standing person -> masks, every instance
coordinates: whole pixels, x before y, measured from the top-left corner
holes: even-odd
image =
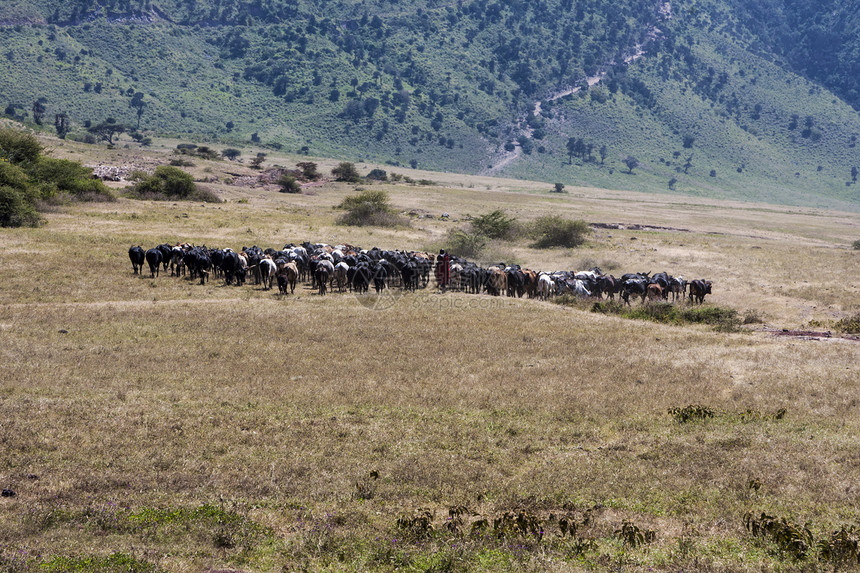
[[[446,251],[442,249],[437,260],[437,264],[435,272],[437,284],[442,291],[446,290],[450,280],[450,258]]]

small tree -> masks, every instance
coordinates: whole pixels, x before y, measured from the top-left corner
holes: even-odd
[[[228,148],[221,152],[222,156],[227,159],[232,161],[237,159],[241,155],[241,151],[237,149],[233,148]]]
[[[46,111],[45,103],[47,103],[47,98],[42,97],[34,101],[32,107],[32,113],[34,122],[38,125],[42,125],[42,119]]]
[[[143,92],[135,92],[130,102],[129,107],[136,109],[137,123],[136,129],[140,129],[140,122],[145,108],[147,104],[143,100],[144,96]]]
[[[608,150],[606,145],[602,145],[599,150],[599,153],[601,161],[601,165],[603,165],[605,160],[608,155]]]
[[[251,164],[252,168],[256,169],[260,169],[262,165],[266,158],[266,153],[259,152],[254,159],[251,160]]]
[[[851,171],[852,184],[857,182],[858,174],[858,169],[856,166],[852,166]]]
[[[88,129],[88,131],[102,140],[107,142],[110,146],[114,143],[112,138],[126,131],[126,127],[122,124],[118,124],[112,121],[108,120]]]
[[[674,190],[674,187],[677,182],[677,178],[673,177],[668,181],[668,187],[670,190]]]
[[[157,167],[153,175],[147,175],[138,171],[132,178],[135,182],[131,191],[138,196],[162,196],[166,199],[191,199],[197,189],[191,175],[173,166],[162,165]]]
[[[310,181],[315,181],[321,178],[322,174],[318,172],[317,168],[317,164],[313,162],[300,162],[296,165],[302,172],[302,176],[305,180]]]
[[[860,250],[860,239],[856,240],[852,243],[852,246],[854,250]]]
[[[332,169],[332,174],[335,178],[336,181],[351,182],[360,182],[361,178],[354,164],[349,162],[342,162]]]
[[[633,170],[640,165],[638,159],[633,156],[629,156],[623,160],[628,169],[630,174],[633,174]]]
[[[366,179],[370,180],[383,181],[387,181],[388,177],[386,171],[382,169],[376,168],[373,169],[367,174]]]
[[[55,114],[55,129],[57,134],[60,139],[65,139],[66,136],[70,128],[68,115],[64,112],[60,112],[62,113]]]
[[[695,141],[695,137],[691,135],[686,135],[684,136],[683,137],[683,147],[686,149],[690,149],[692,148]]]
[[[565,185],[562,183],[555,183],[552,192],[557,193],[564,193],[565,191],[564,192]]]

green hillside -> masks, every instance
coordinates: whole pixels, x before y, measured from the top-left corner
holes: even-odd
[[[263,0],[230,3],[222,0],[1,0],[0,15],[4,44],[0,67],[0,109],[20,120],[53,131],[56,114],[68,115],[71,138],[93,140],[87,129],[108,119],[148,133],[239,147],[250,142],[318,155],[472,173],[485,172],[559,182],[852,209],[860,208],[860,193],[852,182],[860,165],[855,145],[860,128],[851,64],[851,31],[832,17],[839,6],[830,1],[828,18],[786,0],[753,3],[740,10],[731,0],[704,0],[677,5],[649,0],[565,0],[488,2]],[[790,24],[810,21],[840,35],[839,53],[818,50],[822,40],[789,35]],[[568,154],[570,140],[581,140],[586,153]],[[631,174],[623,159],[639,160]],[[762,22],[762,9],[773,13],[773,21]],[[119,144],[137,145],[127,134]],[[787,51],[792,42],[806,49]],[[590,88],[586,78],[602,78]]]

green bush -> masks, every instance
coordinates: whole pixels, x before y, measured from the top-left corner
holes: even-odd
[[[591,230],[587,223],[581,220],[573,221],[554,215],[550,215],[539,218],[533,223],[532,234],[535,240],[534,248],[543,248],[558,247],[573,248],[583,244]]]
[[[452,229],[448,232],[446,243],[447,247],[447,251],[451,254],[468,259],[479,259],[486,245],[485,235],[477,233],[470,233],[462,229]]]
[[[390,206],[387,192],[380,190],[362,190],[358,194],[347,196],[338,207],[348,212],[338,218],[338,223],[343,225],[358,226],[379,226],[388,227],[409,225],[408,220],[396,214]]]
[[[513,239],[518,229],[518,225],[516,219],[506,215],[504,211],[498,209],[489,213],[472,218],[471,223],[471,227],[476,234],[485,236],[492,239]]]
[[[0,160],[4,159],[10,163],[14,164],[31,163],[38,159],[43,149],[34,136],[28,133],[10,128],[0,128]]]
[[[852,246],[854,250],[860,250],[860,239],[856,240],[852,243]]]
[[[175,167],[167,165],[158,166],[152,175],[147,175],[141,172],[134,173],[130,178],[136,182],[128,192],[129,196],[141,199],[162,200],[184,200],[214,202],[221,202],[210,190],[198,189],[194,182],[192,176]]]
[[[26,192],[8,186],[0,185],[0,227],[20,227],[25,226],[34,227],[39,225],[42,220],[36,211],[34,205],[30,200]]]
[[[29,169],[31,178],[42,186],[42,198],[48,198],[59,192],[69,193],[79,199],[94,200],[113,200],[114,198],[110,191],[102,181],[93,177],[92,169],[75,162],[66,160],[46,157],[40,157]]]
[[[301,193],[301,186],[295,177],[287,173],[283,173],[277,182],[280,187],[280,192],[285,193]]]
[[[361,178],[354,164],[349,162],[341,162],[338,166],[332,169],[332,175],[334,175],[336,181],[351,182],[360,182]]]

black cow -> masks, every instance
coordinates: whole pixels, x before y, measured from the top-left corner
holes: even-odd
[[[151,274],[151,278],[156,278],[158,275],[160,266],[163,260],[161,251],[157,248],[153,248],[146,251],[145,256],[146,261],[149,265]]]
[[[689,296],[691,304],[695,300],[696,303],[702,304],[706,295],[712,293],[712,282],[704,280],[694,280],[689,283]]]
[[[635,296],[640,296],[643,303],[644,303],[647,292],[648,279],[630,279],[628,280],[624,281],[621,292],[621,297],[629,307],[630,303],[629,298],[631,294]]]
[[[133,270],[135,275],[139,275],[142,271],[145,258],[145,252],[141,246],[131,246],[128,252],[129,257],[133,266]]]

